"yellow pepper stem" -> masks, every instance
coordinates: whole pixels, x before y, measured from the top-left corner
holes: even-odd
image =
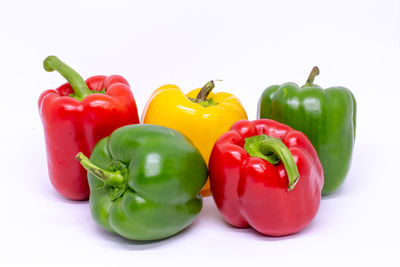
[[[203,86],[201,90],[199,92],[194,101],[196,103],[200,103],[204,101],[206,101],[207,97],[213,89],[215,86],[214,82],[215,81],[211,80]]]

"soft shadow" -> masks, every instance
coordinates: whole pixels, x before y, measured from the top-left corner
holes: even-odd
[[[224,227],[227,227],[227,231],[231,231],[233,233],[245,236],[251,236],[257,238],[258,240],[269,241],[277,241],[288,240],[297,238],[301,238],[302,235],[309,234],[309,232],[312,232],[315,227],[316,223],[315,224],[316,218],[305,228],[301,231],[297,233],[292,234],[278,237],[265,235],[257,231],[250,226],[247,228],[239,228],[232,225],[225,221],[225,220],[219,212],[212,198],[204,207],[200,215],[201,219],[211,220],[215,223],[223,224]]]
[[[332,193],[328,195],[323,196],[322,195],[321,200],[328,199],[332,199],[340,197],[345,195],[345,187],[343,183],[337,190]]]
[[[237,228],[227,223],[228,227],[232,229],[232,231],[236,231],[244,235],[250,235],[260,240],[268,242],[273,242],[287,240],[298,238],[301,238],[302,235],[307,234],[307,232],[311,231],[311,229],[313,226],[313,222],[311,222],[306,228],[301,231],[297,233],[287,235],[283,236],[273,236],[265,235],[257,231],[251,227],[247,228]]]
[[[365,178],[370,176],[371,169],[364,166],[374,166],[375,162],[373,161],[371,157],[365,156],[370,154],[371,148],[370,146],[367,147],[362,144],[356,143],[354,148],[351,165],[343,183],[339,187],[338,189],[331,194],[322,197],[323,200],[326,199],[342,198],[343,197],[351,196],[365,192],[368,187],[369,180]]]
[[[309,235],[309,232],[312,232],[315,224],[313,220],[309,225],[308,225],[301,231],[296,233],[283,236],[270,236],[262,234],[254,229],[252,228],[249,229],[252,230],[250,234],[257,237],[257,239],[259,239],[264,240],[269,242],[272,241],[278,241],[289,240],[299,238],[304,235]]]
[[[94,226],[96,231],[102,238],[115,244],[126,250],[146,250],[165,245],[171,242],[176,242],[177,239],[181,238],[190,232],[191,229],[195,222],[186,228],[172,236],[168,237],[164,239],[151,241],[137,241],[128,239],[121,236],[116,233],[109,232],[97,224]]]
[[[55,201],[64,203],[69,204],[84,204],[88,203],[88,200],[72,200],[67,198],[63,196],[54,189],[52,188],[45,194],[48,195],[55,200]]]
[[[219,211],[212,197],[210,196],[211,197],[204,198],[203,201],[203,207],[199,215],[198,214],[198,219],[195,220],[197,221],[206,221],[211,222],[213,221],[218,223],[225,222],[225,221]]]

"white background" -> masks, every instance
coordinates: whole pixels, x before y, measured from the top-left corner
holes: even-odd
[[[1,1],[0,6],[0,119],[0,162],[1,166],[0,185],[0,265],[77,266],[125,266],[170,265],[179,266],[244,265],[275,266],[296,265],[327,266],[371,263],[375,266],[398,266],[400,227],[399,125],[400,31],[400,1],[120,1],[36,1]],[[352,90],[358,100],[357,137],[352,166],[345,183],[335,194],[322,200],[319,212],[313,222],[301,234],[280,238],[263,237],[250,229],[236,229],[227,225],[219,214],[211,198],[205,200],[203,209],[191,227],[180,234],[164,241],[142,244],[129,241],[104,231],[91,218],[87,202],[71,202],[60,196],[51,186],[48,178],[42,125],[38,114],[37,99],[42,91],[59,86],[65,80],[56,73],[46,73],[42,67],[43,58],[53,53],[76,69],[85,78],[98,74],[122,74],[131,84],[140,112],[153,90],[166,83],[178,84],[184,91],[199,87],[211,79],[224,79],[214,91],[229,91],[241,99],[250,119],[256,119],[257,100],[266,86],[292,81],[303,85],[312,66],[318,65],[321,71],[315,82],[324,87],[342,85]]]

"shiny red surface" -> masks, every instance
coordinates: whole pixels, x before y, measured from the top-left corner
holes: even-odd
[[[212,195],[219,210],[226,221],[234,226],[242,228],[251,227],[264,235],[281,236],[296,233],[305,228],[315,216],[319,208],[324,178],[322,167],[317,154],[311,143],[304,134],[276,121],[264,119],[254,121],[242,120],[237,122],[232,126],[231,130],[220,137],[215,144],[210,157],[209,168],[209,173]],[[281,139],[291,152],[293,156],[300,174],[300,178],[294,189],[288,193],[288,179],[282,162],[275,166],[263,159],[251,156],[244,150],[245,137],[263,134]]]
[[[78,200],[86,200],[89,196],[89,188],[85,170],[74,157],[79,152],[89,155],[97,142],[104,137],[108,136],[116,129],[125,125],[139,123],[138,114],[136,104],[128,83],[123,77],[116,75],[111,76],[94,76],[86,80],[88,87],[92,90],[100,91],[105,88],[105,94],[91,94],[80,101],[69,96],[73,91],[71,86],[67,83],[54,90],[48,90],[42,93],[38,102],[40,114],[44,129],[49,176],[52,184],[58,192],[69,199]]]

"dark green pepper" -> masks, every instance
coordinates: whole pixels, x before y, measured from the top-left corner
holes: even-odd
[[[165,238],[178,233],[190,224],[202,208],[202,200],[199,192],[205,183],[208,176],[207,166],[200,153],[186,137],[177,131],[161,126],[141,124],[125,126],[114,131],[110,136],[103,139],[96,145],[91,155],[90,160],[81,153],[77,154],[77,158],[88,171],[88,177],[90,189],[90,206],[93,217],[104,228],[132,240],[155,240]]]
[[[293,128],[302,132],[308,137],[314,146],[318,154],[324,170],[324,186],[322,192],[323,195],[333,193],[343,182],[350,167],[353,148],[355,139],[356,125],[356,101],[351,91],[343,87],[333,87],[325,89],[313,84],[314,79],[319,73],[319,69],[314,67],[305,85],[300,88],[296,83],[287,83],[280,85],[274,85],[267,88],[263,93],[259,102],[258,111],[258,117],[272,119],[288,125]]]

